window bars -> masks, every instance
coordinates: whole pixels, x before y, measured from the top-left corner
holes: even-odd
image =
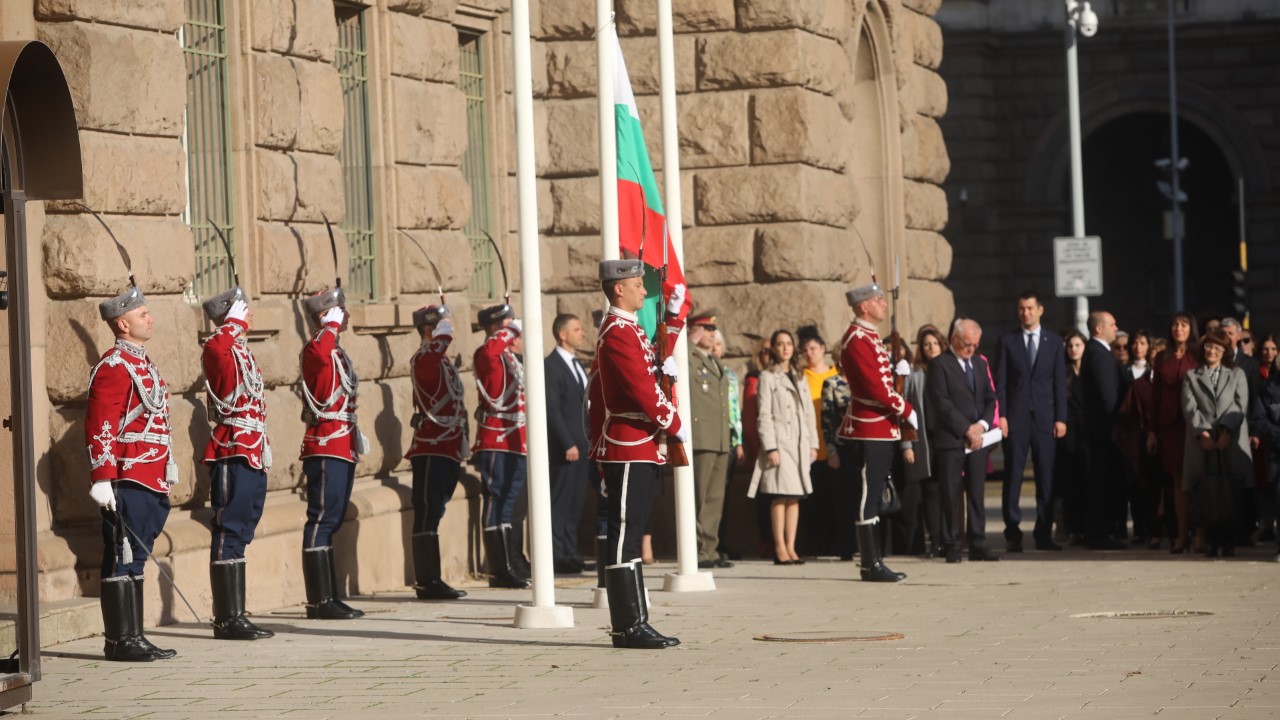
[[[471,191],[471,214],[464,231],[470,243],[474,266],[469,291],[473,298],[488,299],[496,297],[493,251],[485,233],[491,233],[487,87],[485,52],[486,39],[483,33],[459,29],[459,88],[466,98],[467,148],[463,156],[462,171]]]
[[[346,212],[341,227],[347,238],[350,259],[346,285],[347,297],[354,299],[370,300],[376,298],[376,254],[370,118],[368,56],[364,15],[361,8],[339,4],[335,6],[338,29],[338,41],[334,63],[339,75],[342,89],[344,116],[342,144],[338,157],[342,168]]]

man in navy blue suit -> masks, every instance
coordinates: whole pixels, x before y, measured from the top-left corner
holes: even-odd
[[[1005,436],[1004,451],[1007,472],[1003,485],[1002,508],[1008,552],[1022,552],[1021,510],[1019,504],[1025,466],[1029,453],[1033,463],[1036,492],[1036,519],[1033,535],[1037,550],[1062,550],[1051,538],[1053,473],[1056,439],[1065,436],[1067,414],[1066,371],[1063,341],[1056,334],[1045,332],[1040,323],[1044,308],[1035,291],[1026,291],[1018,297],[1019,328],[1000,337],[996,353],[995,379],[1000,411],[1000,427]]]
[[[584,570],[585,564],[579,552],[577,533],[591,469],[584,420],[584,399],[587,377],[585,370],[574,353],[584,342],[585,333],[580,320],[574,315],[562,314],[553,319],[552,330],[557,345],[544,361],[547,392],[548,436],[550,455],[553,556],[553,568],[556,573],[577,574]]]

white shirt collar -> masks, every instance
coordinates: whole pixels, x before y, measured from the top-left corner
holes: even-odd
[[[960,358],[959,355],[952,351],[952,355],[958,362],[961,368],[964,369],[967,363],[965,362],[972,363],[972,356],[968,359]]]
[[[866,321],[861,318],[855,318],[854,323],[860,326],[865,329],[878,334],[878,328],[877,326]]]
[[[633,323],[638,323],[638,316],[635,314],[624,310],[611,304],[609,312]]]
[[[1041,329],[1040,325],[1036,325],[1035,327],[1030,329],[1022,328],[1022,333],[1025,335],[1039,335]]]
[[[576,358],[574,354],[558,345],[555,348],[555,352],[567,363],[572,370],[575,366]]]

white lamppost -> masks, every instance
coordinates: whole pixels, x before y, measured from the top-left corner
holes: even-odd
[[[1067,76],[1069,103],[1069,116],[1073,233],[1074,238],[1085,238],[1085,225],[1083,192],[1079,86],[1077,55],[1077,34],[1090,38],[1096,34],[1098,27],[1098,19],[1087,0],[1065,0],[1067,17],[1066,38]],[[1076,300],[1076,322],[1080,330],[1084,333],[1089,310],[1088,297],[1078,296]]]

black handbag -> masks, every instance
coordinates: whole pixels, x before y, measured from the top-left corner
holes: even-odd
[[[901,499],[894,483],[892,475],[886,478],[885,488],[882,493],[880,515],[882,516],[895,514],[901,511],[902,507]]]
[[[1194,525],[1210,529],[1228,527],[1235,524],[1238,510],[1238,482],[1224,467],[1223,452],[1218,450],[1206,452],[1204,473],[1194,488],[1193,494],[1192,521]]]

